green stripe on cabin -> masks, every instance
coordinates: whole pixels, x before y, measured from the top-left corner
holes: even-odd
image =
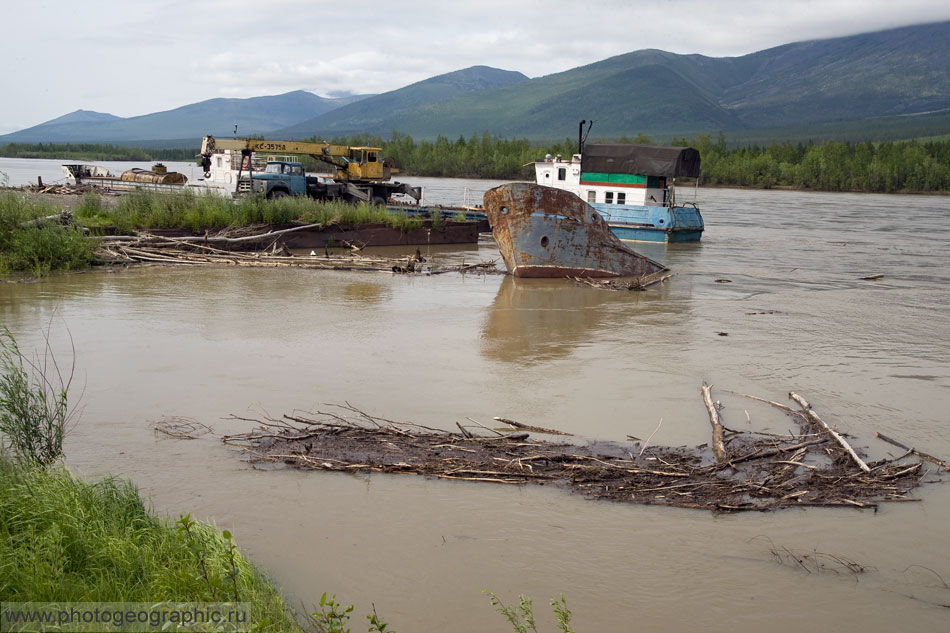
[[[645,177],[641,175],[615,174],[610,174],[610,178],[609,182],[615,183],[634,184],[645,184]]]
[[[581,174],[581,180],[586,182],[611,183],[636,184],[640,185],[645,184],[646,180],[645,176],[640,175],[618,174],[613,174],[593,172],[585,172]]]

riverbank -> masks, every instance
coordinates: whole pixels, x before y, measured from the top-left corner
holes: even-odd
[[[61,466],[48,469],[16,466],[7,456],[0,456],[0,578],[0,602],[197,603],[246,602],[250,608],[250,623],[259,631],[300,631],[278,589],[237,550],[230,533],[182,515],[174,524],[155,515],[144,503],[132,481],[109,477],[93,482],[81,481]]]
[[[74,270],[98,262],[111,263],[114,259],[97,257],[98,237],[106,235],[129,235],[143,231],[155,231],[178,236],[203,236],[242,233],[240,240],[231,240],[244,247],[263,248],[277,244],[274,240],[266,243],[250,240],[249,235],[279,235],[286,240],[282,248],[323,249],[338,246],[438,245],[476,242],[483,224],[462,217],[444,218],[438,208],[428,217],[375,205],[317,201],[306,198],[286,197],[270,201],[256,196],[234,201],[210,195],[199,195],[186,191],[169,195],[144,191],[118,196],[102,196],[91,191],[78,196],[67,196],[74,204],[67,210],[56,195],[0,193],[0,273],[23,271],[40,278],[53,270]]]

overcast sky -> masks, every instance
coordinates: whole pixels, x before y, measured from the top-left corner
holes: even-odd
[[[305,89],[323,96],[385,92],[446,72],[481,64],[520,72],[532,77],[547,75],[623,53],[647,48],[720,57],[741,55],[790,42],[848,35],[900,26],[950,19],[949,0],[546,0],[373,0],[352,2],[316,0],[61,1],[57,0],[6,0],[2,3],[5,27],[0,49],[7,63],[0,106],[0,133],[22,129],[82,108],[126,117],[166,110],[215,97],[252,97]]]

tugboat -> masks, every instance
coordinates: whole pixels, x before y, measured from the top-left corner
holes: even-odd
[[[703,217],[694,203],[676,204],[674,182],[677,177],[697,178],[700,173],[700,155],[694,148],[628,144],[585,144],[582,136],[584,121],[580,122],[578,152],[568,160],[548,155],[534,163],[537,184],[572,192],[595,208],[606,220],[614,234],[622,240],[660,242],[680,242],[699,241],[704,229]]]

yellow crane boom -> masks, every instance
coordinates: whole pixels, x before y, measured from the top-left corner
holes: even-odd
[[[382,148],[370,147],[357,147],[316,142],[282,141],[259,139],[218,139],[211,136],[207,136],[202,139],[201,155],[208,159],[217,150],[225,150],[240,151],[247,156],[252,152],[268,152],[299,155],[306,155],[333,165],[336,169],[335,179],[353,182],[387,181],[399,170],[394,169],[391,159],[382,159]]]

